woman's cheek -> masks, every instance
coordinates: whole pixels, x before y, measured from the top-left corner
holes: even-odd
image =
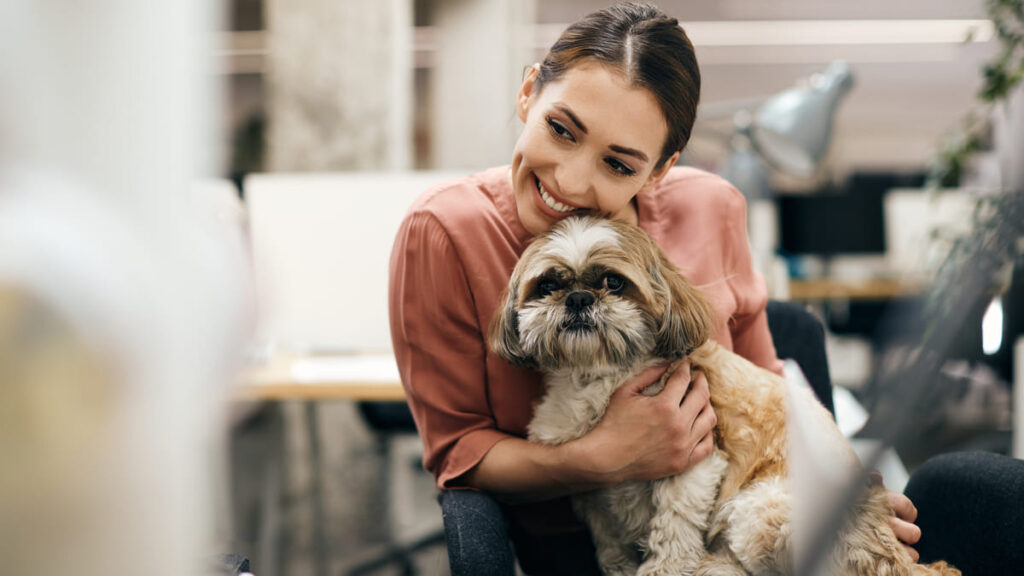
[[[603,196],[603,201],[599,200],[599,206],[602,212],[609,214],[614,218],[622,215],[628,211],[631,201],[639,191],[628,188],[608,190]]]

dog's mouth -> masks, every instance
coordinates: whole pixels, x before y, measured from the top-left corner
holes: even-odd
[[[581,333],[596,331],[596,323],[591,320],[581,317],[573,317],[562,322],[561,327],[562,332],[567,333]]]

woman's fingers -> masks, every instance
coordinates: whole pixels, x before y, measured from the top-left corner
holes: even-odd
[[[668,377],[665,389],[662,393],[668,401],[674,402],[675,407],[681,405],[691,386],[691,374],[689,361],[682,361],[677,364],[674,370]]]
[[[664,374],[667,368],[666,364],[660,364],[648,368],[633,377],[615,393],[620,394],[634,395],[643,393],[645,389],[658,381]],[[688,365],[687,367],[687,375],[688,373]]]
[[[913,524],[895,517],[889,517],[889,524],[895,534],[903,546],[908,552],[914,562],[918,562],[920,557],[919,553],[911,546],[920,540],[921,534],[920,528]]]
[[[891,491],[887,492],[888,501],[895,513],[897,517],[907,522],[911,523],[915,522],[918,514],[917,510],[910,499],[903,494]]]
[[[691,467],[700,462],[711,454],[714,448],[714,434],[709,432],[696,444],[691,452],[689,460],[689,464]]]
[[[717,424],[717,416],[709,401],[705,401],[703,408],[694,420],[691,427],[691,433],[699,437],[710,436]]]
[[[695,371],[692,376],[681,402],[684,412],[690,413],[691,429],[696,424],[696,420],[699,416],[706,408],[710,408],[710,392],[706,377],[703,372]]]
[[[909,498],[899,492],[887,491],[888,502],[896,515],[889,517],[889,523],[894,533],[903,545],[914,562],[918,562],[920,557],[918,552],[911,546],[921,539],[921,529],[913,523],[917,517],[917,510]]]

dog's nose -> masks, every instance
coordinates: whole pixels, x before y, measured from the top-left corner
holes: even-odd
[[[566,300],[566,306],[569,311],[573,313],[578,313],[592,305],[594,301],[594,296],[587,292],[578,291],[569,294]]]

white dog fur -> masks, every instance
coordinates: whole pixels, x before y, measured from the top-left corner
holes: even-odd
[[[688,357],[692,370],[705,372],[718,422],[713,454],[683,474],[654,481],[634,481],[572,497],[575,509],[591,528],[602,569],[606,575],[736,575],[792,572],[790,494],[787,489],[785,386],[782,379],[709,341],[714,311],[699,291],[688,283],[650,238],[634,226],[589,217],[566,219],[530,244],[513,272],[503,306],[497,312],[490,331],[490,348],[518,366],[542,370],[547,388],[529,427],[530,440],[557,445],[586,435],[601,420],[613,391],[648,366]],[[883,487],[872,486],[841,533],[830,560],[831,573],[869,576],[934,574],[950,576],[960,573],[942,562],[926,566],[914,564],[887,524],[891,513]],[[816,416],[821,435],[833,448],[835,464],[858,472],[859,462],[826,411],[809,390],[797,400]],[[656,395],[664,385],[667,375],[648,392]]]

